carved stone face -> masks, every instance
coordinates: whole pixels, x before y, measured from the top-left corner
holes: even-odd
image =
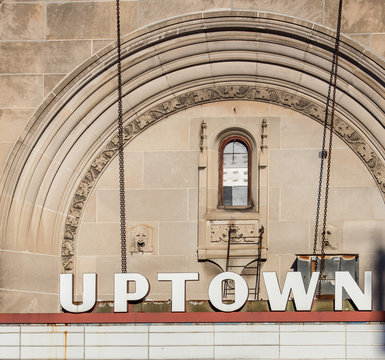
[[[148,235],[144,232],[137,232],[135,235],[135,242],[137,247],[139,251],[142,251],[146,245]]]
[[[132,229],[131,234],[131,244],[130,251],[133,252],[152,252],[152,230],[150,227],[143,225],[137,225]]]

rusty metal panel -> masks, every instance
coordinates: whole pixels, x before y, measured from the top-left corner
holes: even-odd
[[[335,289],[335,271],[348,271],[358,283],[359,266],[358,255],[325,255],[324,265],[325,265],[322,277],[322,290],[321,295],[330,296],[334,295]],[[297,255],[297,257],[293,267],[295,271],[301,272],[306,290],[310,281],[311,275],[315,268],[315,264],[317,261],[317,268],[319,269],[320,256],[304,255]],[[345,291],[343,291],[343,299],[349,298]]]

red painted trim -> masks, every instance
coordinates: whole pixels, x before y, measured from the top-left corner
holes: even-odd
[[[218,312],[174,313],[87,313],[81,314],[59,313],[7,313],[0,314],[0,324],[76,324],[99,323],[261,323],[312,322],[385,322],[385,311],[373,311],[351,312],[347,311],[345,312],[240,312],[228,313]]]

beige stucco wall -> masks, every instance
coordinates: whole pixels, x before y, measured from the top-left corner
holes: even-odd
[[[114,2],[85,2],[1,1],[0,8],[0,172],[11,165],[7,160],[22,131],[35,111],[56,85],[85,60],[112,41],[115,37]],[[195,270],[207,275],[196,287],[196,293],[205,296],[207,279],[218,271],[213,265],[196,262],[195,247],[197,229],[194,214],[197,195],[197,169],[200,121],[205,118],[212,125],[218,115],[225,123],[235,121],[230,102],[193,108],[156,124],[127,146],[129,168],[137,170],[128,174],[128,187],[135,189],[135,197],[145,193],[159,200],[159,212],[163,213],[164,201],[172,201],[177,211],[168,218],[159,218],[157,213],[141,217],[129,207],[129,221],[148,221],[154,230],[155,243],[154,250],[160,257],[171,256],[180,271]],[[269,259],[264,268],[280,271],[281,276],[291,264],[293,252],[310,252],[314,202],[311,198],[317,178],[308,169],[316,171],[317,140],[321,127],[309,119],[281,108],[255,104],[241,105],[237,113],[241,120],[253,127],[255,119],[267,118],[269,129],[269,232]],[[335,204],[331,206],[330,219],[339,228],[341,252],[358,252],[362,254],[361,271],[373,263],[373,245],[377,239],[377,229],[383,228],[384,210],[383,203],[372,179],[361,162],[342,142],[337,142],[335,161],[342,166],[332,174],[336,177],[332,193]],[[3,269],[0,280],[1,296],[1,311],[42,311],[53,312],[58,310],[57,291],[57,274],[61,271],[60,256],[61,239],[53,239],[49,242],[31,244],[23,241],[14,245],[2,237],[1,265]],[[122,34],[126,34],[144,25],[170,17],[187,13],[221,8],[232,9],[255,9],[280,13],[334,28],[337,1],[250,1],[234,0],[202,1],[140,0],[136,1],[122,1]],[[81,224],[78,246],[77,268],[78,272],[108,269],[101,277],[102,294],[110,299],[112,273],[119,270],[118,248],[114,245],[100,251],[105,236],[117,235],[116,212],[116,187],[114,183],[116,165],[112,164],[104,173],[87,205],[87,212]],[[384,57],[385,24],[385,6],[382,0],[359,1],[344,1],[342,32],[378,55]],[[183,163],[183,168],[177,168],[172,186],[166,177],[153,177],[154,168],[168,159]],[[36,224],[44,237],[44,230],[55,226],[49,220],[51,211],[45,211],[44,224]],[[163,297],[168,285],[158,285],[154,282],[154,296]],[[301,164],[305,170],[303,176],[293,170],[298,168],[298,155],[306,158]],[[169,137],[170,123],[174,132],[181,132],[181,136]],[[281,241],[282,234],[293,237],[291,243]],[[27,199],[23,205],[27,212],[32,210]],[[309,127],[306,135],[299,134],[298,129]],[[18,231],[28,228],[29,224],[22,225]],[[147,208],[138,213],[149,214]],[[99,242],[90,242],[91,235]],[[158,141],[162,133],[165,141]],[[183,233],[184,244],[179,242]],[[174,191],[178,196],[169,196]]]

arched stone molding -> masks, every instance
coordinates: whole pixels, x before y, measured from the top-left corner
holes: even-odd
[[[154,123],[177,111],[206,102],[221,101],[235,98],[275,103],[303,113],[318,121],[322,118],[322,105],[325,101],[334,37],[333,31],[297,19],[266,13],[243,11],[217,11],[179,17],[144,28],[123,39],[123,83],[126,141]],[[62,252],[65,271],[73,270],[74,239],[82,208],[96,179],[92,169],[100,173],[114,155],[116,148],[114,137],[116,130],[116,50],[113,44],[88,60],[56,88],[39,109],[15,147],[1,181],[2,193],[1,206],[3,246],[8,249],[34,251],[59,255],[58,247]],[[384,63],[347,38],[342,37],[337,102],[338,127],[336,131],[362,159],[377,182],[383,195],[384,155],[385,134],[383,130],[384,98]]]

